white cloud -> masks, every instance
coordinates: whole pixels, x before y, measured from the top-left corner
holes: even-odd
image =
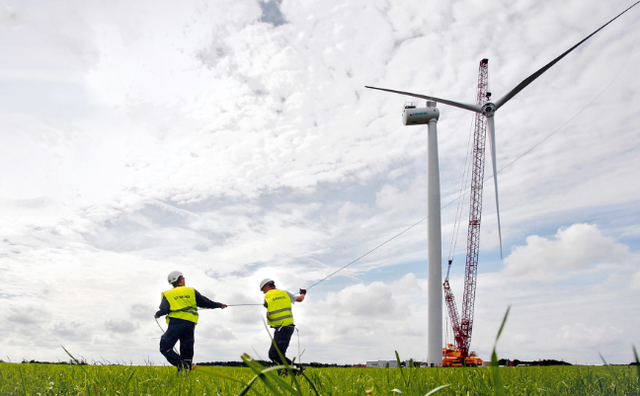
[[[109,331],[117,333],[132,333],[138,327],[133,323],[120,320],[109,319],[105,324],[105,326]]]
[[[629,345],[637,341],[628,331],[638,324],[633,320],[620,320],[629,312],[637,309],[633,279],[638,263],[638,256],[629,252],[629,247],[605,235],[594,225],[575,224],[560,229],[552,239],[535,236],[527,237],[527,245],[516,248],[505,260],[505,267],[500,272],[481,274],[478,278],[474,331],[475,349],[488,351],[507,306],[511,306],[511,311],[498,347],[499,352],[505,357],[532,360],[540,359],[540,350],[550,351],[545,358],[564,359],[572,363],[600,363],[598,352],[604,353],[609,361],[627,356]]]
[[[389,287],[380,282],[376,282],[366,287],[362,285],[351,286],[342,290],[338,293],[330,293],[326,301],[318,308],[329,315],[337,318],[346,316],[365,317],[369,320],[374,320],[382,318],[392,318],[406,314],[402,309],[393,299],[393,294]]]
[[[512,254],[505,259],[505,272],[511,276],[519,276],[536,274],[557,275],[563,270],[569,269],[573,270],[590,269],[602,264],[615,264],[632,259],[628,246],[618,243],[612,238],[604,236],[597,226],[586,224],[575,224],[569,227],[559,229],[553,240],[546,239],[535,235],[527,237],[526,241],[527,245],[514,248]]]
[[[638,271],[632,276],[631,281],[631,288],[635,291],[640,291],[640,271]]]
[[[50,318],[52,314],[41,306],[14,306],[9,311],[7,315],[7,320],[18,324],[35,325],[33,324],[46,323]]]
[[[472,102],[475,95],[478,60],[489,57],[492,91],[498,98],[525,77],[629,5],[589,1],[470,4],[370,1],[278,2],[285,24],[268,23],[259,1],[159,1],[91,3],[63,0],[52,6],[0,5],[0,84],[0,240],[0,300],[11,311],[11,325],[0,324],[5,353],[13,359],[69,360],[59,344],[89,359],[164,363],[156,348],[160,330],[152,318],[168,272],[180,268],[203,294],[227,303],[260,303],[259,280],[270,275],[292,290],[314,284],[345,265],[353,264],[310,290],[308,300],[294,308],[309,360],[352,362],[395,356],[423,358],[426,333],[425,296],[426,225],[421,223],[401,234],[426,216],[426,130],[400,126],[399,109],[407,98],[366,90],[363,85],[377,85]],[[640,324],[624,313],[637,310],[633,297],[639,292],[637,208],[640,192],[634,171],[638,168],[638,91],[634,33],[640,15],[633,9],[553,68],[502,108],[496,118],[499,168],[517,161],[499,174],[503,240],[508,259],[480,265],[474,344],[487,355],[507,304],[514,304],[501,347],[513,357],[545,358],[560,350],[567,359],[598,362],[594,349],[624,350]],[[266,354],[268,339],[262,326],[263,308],[248,306],[203,312],[197,356],[205,360],[236,360],[242,352]],[[440,105],[439,140],[443,205],[458,195],[471,114]],[[486,188],[480,257],[496,255],[497,241],[493,190]],[[564,349],[562,335],[581,331],[590,336],[584,349]],[[447,242],[455,204],[441,211]],[[615,332],[616,340],[606,340],[605,332]],[[610,361],[625,361],[620,351]]]
[[[609,324],[597,325],[587,325],[583,323],[577,323],[561,326],[559,335],[558,336],[567,348],[576,347],[585,348],[596,348],[603,343],[619,337],[623,334],[622,330]]]
[[[325,359],[326,352],[322,349],[334,344],[345,352],[339,359],[345,363],[368,359],[368,348],[362,345],[362,341],[375,343],[379,353],[390,358],[394,356],[394,348],[403,356],[418,358],[424,358],[425,351],[416,350],[414,346],[419,342],[425,342],[426,323],[423,308],[419,301],[427,296],[424,290],[424,280],[419,280],[412,272],[396,281],[387,283],[383,282],[361,283],[344,288],[338,292],[328,292],[325,298],[319,297],[316,290],[310,291],[304,302],[294,306],[294,316],[301,332],[307,341],[313,339],[313,343],[306,346],[319,359]]]

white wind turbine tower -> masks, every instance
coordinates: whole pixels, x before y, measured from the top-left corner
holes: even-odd
[[[502,246],[500,222],[498,192],[494,118],[496,111],[551,67],[598,32],[635,6],[640,2],[638,1],[556,58],[525,79],[509,92],[495,102],[489,100],[482,106],[443,99],[432,96],[388,89],[365,86],[367,88],[395,93],[427,100],[427,108],[405,107],[403,114],[404,125],[428,124],[428,205],[428,336],[428,365],[433,366],[442,366],[442,274],[440,196],[439,165],[437,143],[437,121],[440,115],[435,103],[440,103],[483,114],[487,119],[492,158],[493,173],[500,244],[500,250],[502,256]]]

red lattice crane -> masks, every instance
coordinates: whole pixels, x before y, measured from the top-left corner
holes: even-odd
[[[470,206],[465,273],[464,292],[461,315],[459,318],[453,293],[450,288],[449,279],[449,271],[452,261],[449,259],[449,268],[443,285],[445,301],[449,313],[456,346],[450,345],[443,350],[443,366],[476,365],[483,362],[469,351],[473,325],[479,247],[485,156],[485,147],[487,124],[487,116],[476,112],[472,156],[472,173],[470,195]],[[480,60],[477,93],[477,105],[482,106],[489,100],[488,85],[488,59]]]

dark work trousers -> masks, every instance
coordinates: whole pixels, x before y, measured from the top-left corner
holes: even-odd
[[[174,318],[170,318],[170,320],[167,331],[162,335],[160,342],[160,351],[172,365],[179,366],[183,360],[192,361],[194,353],[194,345],[195,341],[194,337],[195,327],[195,323],[190,321]],[[178,340],[180,343],[180,356],[173,349]]]
[[[272,342],[269,352],[269,357],[274,363],[279,364],[284,364],[281,360],[277,350],[276,351],[276,346],[282,355],[285,356],[285,359],[288,364],[291,364],[291,359],[286,358],[285,354],[290,342],[290,340],[294,331],[294,325],[290,326],[283,326],[275,329],[274,335],[275,347]]]

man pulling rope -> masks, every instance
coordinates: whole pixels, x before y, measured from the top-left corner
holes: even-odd
[[[173,271],[168,276],[168,282],[173,285],[173,288],[162,293],[162,299],[159,309],[154,316],[156,319],[167,314],[168,328],[161,338],[160,343],[160,351],[171,364],[177,367],[179,372],[191,370],[194,351],[195,335],[195,327],[198,321],[198,307],[205,308],[227,308],[226,304],[215,302],[202,295],[196,289],[185,286],[185,279],[181,271]],[[180,355],[173,349],[178,340],[180,341]]]

